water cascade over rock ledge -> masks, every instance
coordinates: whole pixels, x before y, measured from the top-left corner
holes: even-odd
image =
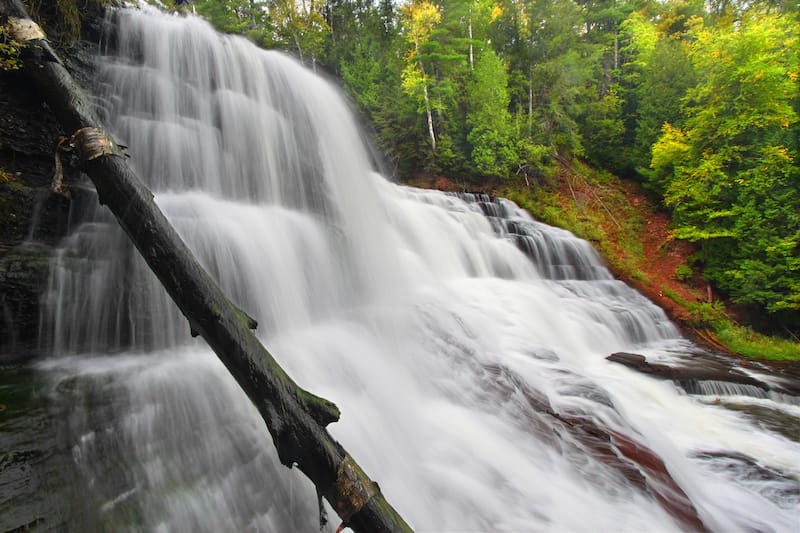
[[[666,471],[704,526],[712,530],[790,530],[798,519],[799,442],[756,422],[749,414],[703,401],[668,382],[655,380],[604,360],[610,352],[637,352],[653,362],[665,362],[697,349],[681,337],[659,309],[608,273],[588,243],[532,220],[511,203],[398,187],[374,173],[354,122],[333,87],[278,53],[260,51],[243,40],[217,35],[200,19],[168,17],[148,10],[122,10],[113,17],[114,50],[98,60],[97,100],[117,139],[131,147],[132,162],[183,239],[237,304],[258,321],[260,338],[302,386],[336,402],[343,418],[329,429],[380,483],[382,491],[418,530],[681,530],[693,522],[662,501],[677,492],[651,490]],[[80,517],[67,520],[86,529],[253,530],[313,531],[319,527],[315,493],[308,481],[281,466],[258,414],[207,347],[191,338],[185,321],[106,212],[100,210],[65,240],[51,270],[48,296],[54,327],[46,336],[54,356],[37,365],[42,396],[49,398],[75,471],[70,483],[81,496]],[[744,401],[798,419],[797,407],[763,397]],[[753,477],[752,463],[779,476]],[[652,452],[630,458],[638,445]]]

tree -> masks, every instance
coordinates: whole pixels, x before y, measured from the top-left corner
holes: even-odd
[[[528,117],[530,136],[535,143],[550,146],[555,153],[581,155],[584,151],[577,118],[581,115],[587,95],[586,85],[592,83],[592,74],[600,58],[599,49],[586,43],[582,35],[585,21],[578,6],[571,0],[532,0],[524,4],[525,21],[523,35],[527,35],[529,59],[529,85]]]
[[[695,19],[689,56],[701,78],[684,99],[685,123],[682,128],[667,126],[653,149],[652,169],[665,186],[665,201],[673,210],[677,237],[699,242],[707,278],[729,294],[735,302],[765,311],[775,320],[790,327],[800,326],[800,170],[797,163],[799,148],[797,135],[799,98],[796,84],[800,67],[797,20],[756,11],[748,14],[734,24],[710,28]]]
[[[323,4],[322,0],[302,0],[298,6],[297,0],[270,0],[269,16],[271,25],[274,35],[267,39],[266,45],[271,46],[277,45],[289,50],[294,50],[301,61],[305,62],[308,57],[312,67],[316,67],[317,60],[323,49],[325,36],[330,29],[322,13]]]
[[[387,52],[386,48],[392,37],[390,31],[393,26],[394,11],[391,3],[378,6],[371,0],[326,0],[322,13],[330,30],[326,35],[325,53],[321,60],[327,68],[338,73],[342,63],[349,63],[355,53],[355,48],[368,42],[379,44],[372,51],[374,60],[380,62]]]
[[[471,156],[474,165],[481,174],[487,176],[507,177],[510,171],[518,162],[519,157],[517,153],[510,114],[508,110],[509,102],[507,87],[507,76],[504,64],[489,46],[481,51],[475,66],[473,79],[469,85],[467,96],[468,111],[466,120],[470,130],[467,139],[472,146]]]
[[[404,5],[400,10],[404,30],[406,38],[412,47],[406,56],[402,77],[403,89],[410,95],[419,101],[426,115],[432,155],[436,153],[437,141],[433,120],[433,113],[429,90],[431,79],[427,73],[422,59],[423,55],[422,49],[430,40],[433,29],[441,20],[441,13],[438,7],[425,0],[417,0]]]
[[[626,131],[624,157],[627,161],[627,172],[636,171],[643,181],[644,186],[663,197],[665,185],[659,177],[648,169],[652,157],[651,148],[662,133],[662,126],[666,123],[680,127],[684,118],[682,102],[687,90],[696,84],[695,71],[689,56],[688,42],[685,33],[668,35],[659,30],[656,20],[648,19],[642,11],[632,12],[622,24],[621,35],[623,45],[621,49],[624,58],[621,83],[626,97],[625,107]]]
[[[249,32],[264,28],[266,21],[266,4],[259,0],[200,0],[195,3],[197,13],[207,19],[220,32],[244,35]]]
[[[673,37],[664,37],[657,42],[643,70],[641,82],[636,90],[638,104],[638,121],[636,126],[635,151],[633,155],[637,166],[644,167],[650,156],[650,148],[658,138],[662,125],[666,123],[681,125],[683,117],[681,103],[686,93],[696,82],[695,71],[688,54],[687,45],[683,40]],[[665,192],[659,183],[650,183],[651,188],[660,193]]]
[[[619,172],[626,166],[626,158],[629,154],[624,145],[625,126],[622,115],[623,109],[623,102],[619,95],[618,87],[614,85],[605,91],[605,95],[598,95],[595,88],[591,87],[580,121],[582,141],[585,147],[587,158],[592,164]]]

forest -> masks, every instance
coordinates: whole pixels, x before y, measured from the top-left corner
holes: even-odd
[[[711,284],[780,332],[800,329],[800,168],[797,164],[800,60],[798,7],[793,2],[771,1],[744,2],[688,0],[469,0],[396,2],[365,0],[197,0],[193,9],[223,31],[245,35],[261,46],[287,50],[310,67],[337,76],[371,128],[395,175],[404,176],[421,171],[465,178],[470,184],[521,177],[536,181],[556,160],[580,158],[593,166],[641,183],[673,219],[673,237],[698,244],[693,264]]]

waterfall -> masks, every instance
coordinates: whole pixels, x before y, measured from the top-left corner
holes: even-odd
[[[537,222],[509,201],[401,187],[384,179],[374,168],[358,127],[335,87],[280,53],[261,50],[241,38],[218,35],[200,18],[169,16],[146,8],[115,11],[109,20],[109,44],[97,62],[95,102],[119,142],[130,147],[131,162],[183,239],[235,303],[259,321],[258,335],[290,375],[304,388],[335,402],[344,414],[329,430],[380,485],[389,502],[419,531],[671,531],[687,527],[663,502],[652,473],[614,451],[597,431],[642,444],[659,456],[706,526],[717,531],[789,531],[800,520],[800,442],[756,423],[746,409],[732,409],[604,360],[613,351],[634,351],[661,362],[696,350],[649,301],[611,275],[590,245],[567,232]],[[54,356],[37,366],[59,410],[61,432],[74,465],[75,523],[85,530],[204,531],[317,531],[320,526],[315,489],[304,476],[279,464],[270,437],[256,411],[205,343],[191,337],[187,323],[105,210],[100,208],[66,239],[52,268],[47,301],[51,327],[43,336]],[[800,408],[763,398],[746,399],[760,408],[797,418]]]

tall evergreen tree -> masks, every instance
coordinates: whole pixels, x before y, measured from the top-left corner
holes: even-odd
[[[486,176],[507,177],[518,163],[519,159],[510,114],[508,110],[509,102],[507,87],[507,76],[504,64],[490,47],[481,50],[475,66],[473,78],[469,85],[467,96],[468,113],[467,125],[471,128],[467,138],[472,147],[471,156],[473,164],[480,174]]]

